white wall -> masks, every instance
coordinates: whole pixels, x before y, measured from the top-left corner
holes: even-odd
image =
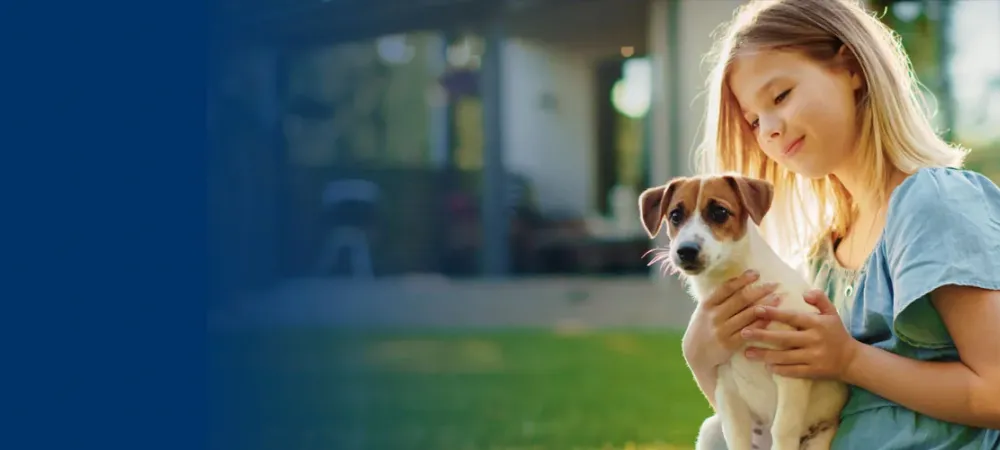
[[[682,0],[677,7],[678,18],[677,43],[671,46],[668,40],[668,0],[653,0],[650,4],[650,49],[653,62],[653,95],[651,111],[655,125],[652,136],[652,179],[665,181],[673,174],[689,174],[694,170],[692,154],[702,136],[705,107],[705,84],[710,68],[710,62],[705,60],[705,56],[711,49],[713,42],[711,35],[722,23],[732,18],[734,10],[745,1],[739,0]],[[671,98],[668,90],[672,77],[676,77],[680,85],[678,99]],[[671,122],[669,115],[671,102],[677,102],[679,118],[676,122]],[[669,67],[669,50],[677,50],[678,67]],[[670,168],[670,152],[679,152],[678,167]],[[671,148],[671,133],[679,135],[676,148]],[[679,129],[670,129],[672,123],[677,125]]]
[[[503,144],[507,168],[529,177],[543,213],[550,212],[589,214],[593,208],[593,193],[595,177],[596,139],[594,92],[595,76],[593,66],[587,57],[548,46],[543,43],[515,38],[505,41],[503,52]]]
[[[594,212],[595,166],[596,157],[595,58],[579,49],[564,49],[541,42],[512,37],[505,42],[503,55],[504,151],[508,168],[526,175],[531,179],[543,212],[555,211],[588,214]],[[704,111],[704,83],[709,68],[702,60],[712,46],[711,34],[722,22],[731,19],[734,10],[744,0],[682,0],[679,5],[678,36],[679,67],[668,67],[667,0],[651,0],[649,7],[649,55],[653,65],[652,114],[651,172],[653,180],[665,180],[673,173],[690,173],[693,168],[690,154],[700,138]],[[670,130],[669,105],[673,100],[679,103],[678,129]],[[680,98],[671,99],[667,90],[670,77],[679,77]],[[670,168],[670,152],[680,152],[679,167]],[[671,132],[679,135],[679,148],[671,148]],[[550,108],[544,105],[546,96],[555,102]]]

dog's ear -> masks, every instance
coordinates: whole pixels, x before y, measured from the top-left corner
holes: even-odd
[[[638,201],[640,216],[646,231],[650,238],[654,238],[660,231],[663,219],[666,214],[666,209],[670,203],[670,199],[676,189],[679,179],[676,179],[665,185],[647,189],[640,194]]]
[[[767,181],[735,175],[728,175],[724,177],[737,194],[743,206],[752,220],[759,225],[769,210],[771,206],[773,198],[773,185]]]

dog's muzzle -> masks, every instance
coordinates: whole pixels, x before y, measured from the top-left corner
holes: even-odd
[[[696,271],[701,269],[701,246],[695,242],[686,242],[679,245],[675,250],[677,265],[682,269],[686,271]]]

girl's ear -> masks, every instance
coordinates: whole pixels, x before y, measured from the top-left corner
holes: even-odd
[[[841,66],[847,69],[849,74],[852,88],[856,91],[860,89],[864,86],[864,81],[859,62],[853,52],[849,49],[847,45],[842,43],[838,49],[836,58],[840,62]]]

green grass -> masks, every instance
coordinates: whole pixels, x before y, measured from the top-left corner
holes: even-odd
[[[449,450],[500,449],[691,449],[700,422],[711,413],[681,358],[678,334],[637,332],[614,332],[571,334],[519,331],[470,333],[343,335],[319,329],[267,334],[238,334],[218,336],[212,357],[213,448],[322,449]]]

